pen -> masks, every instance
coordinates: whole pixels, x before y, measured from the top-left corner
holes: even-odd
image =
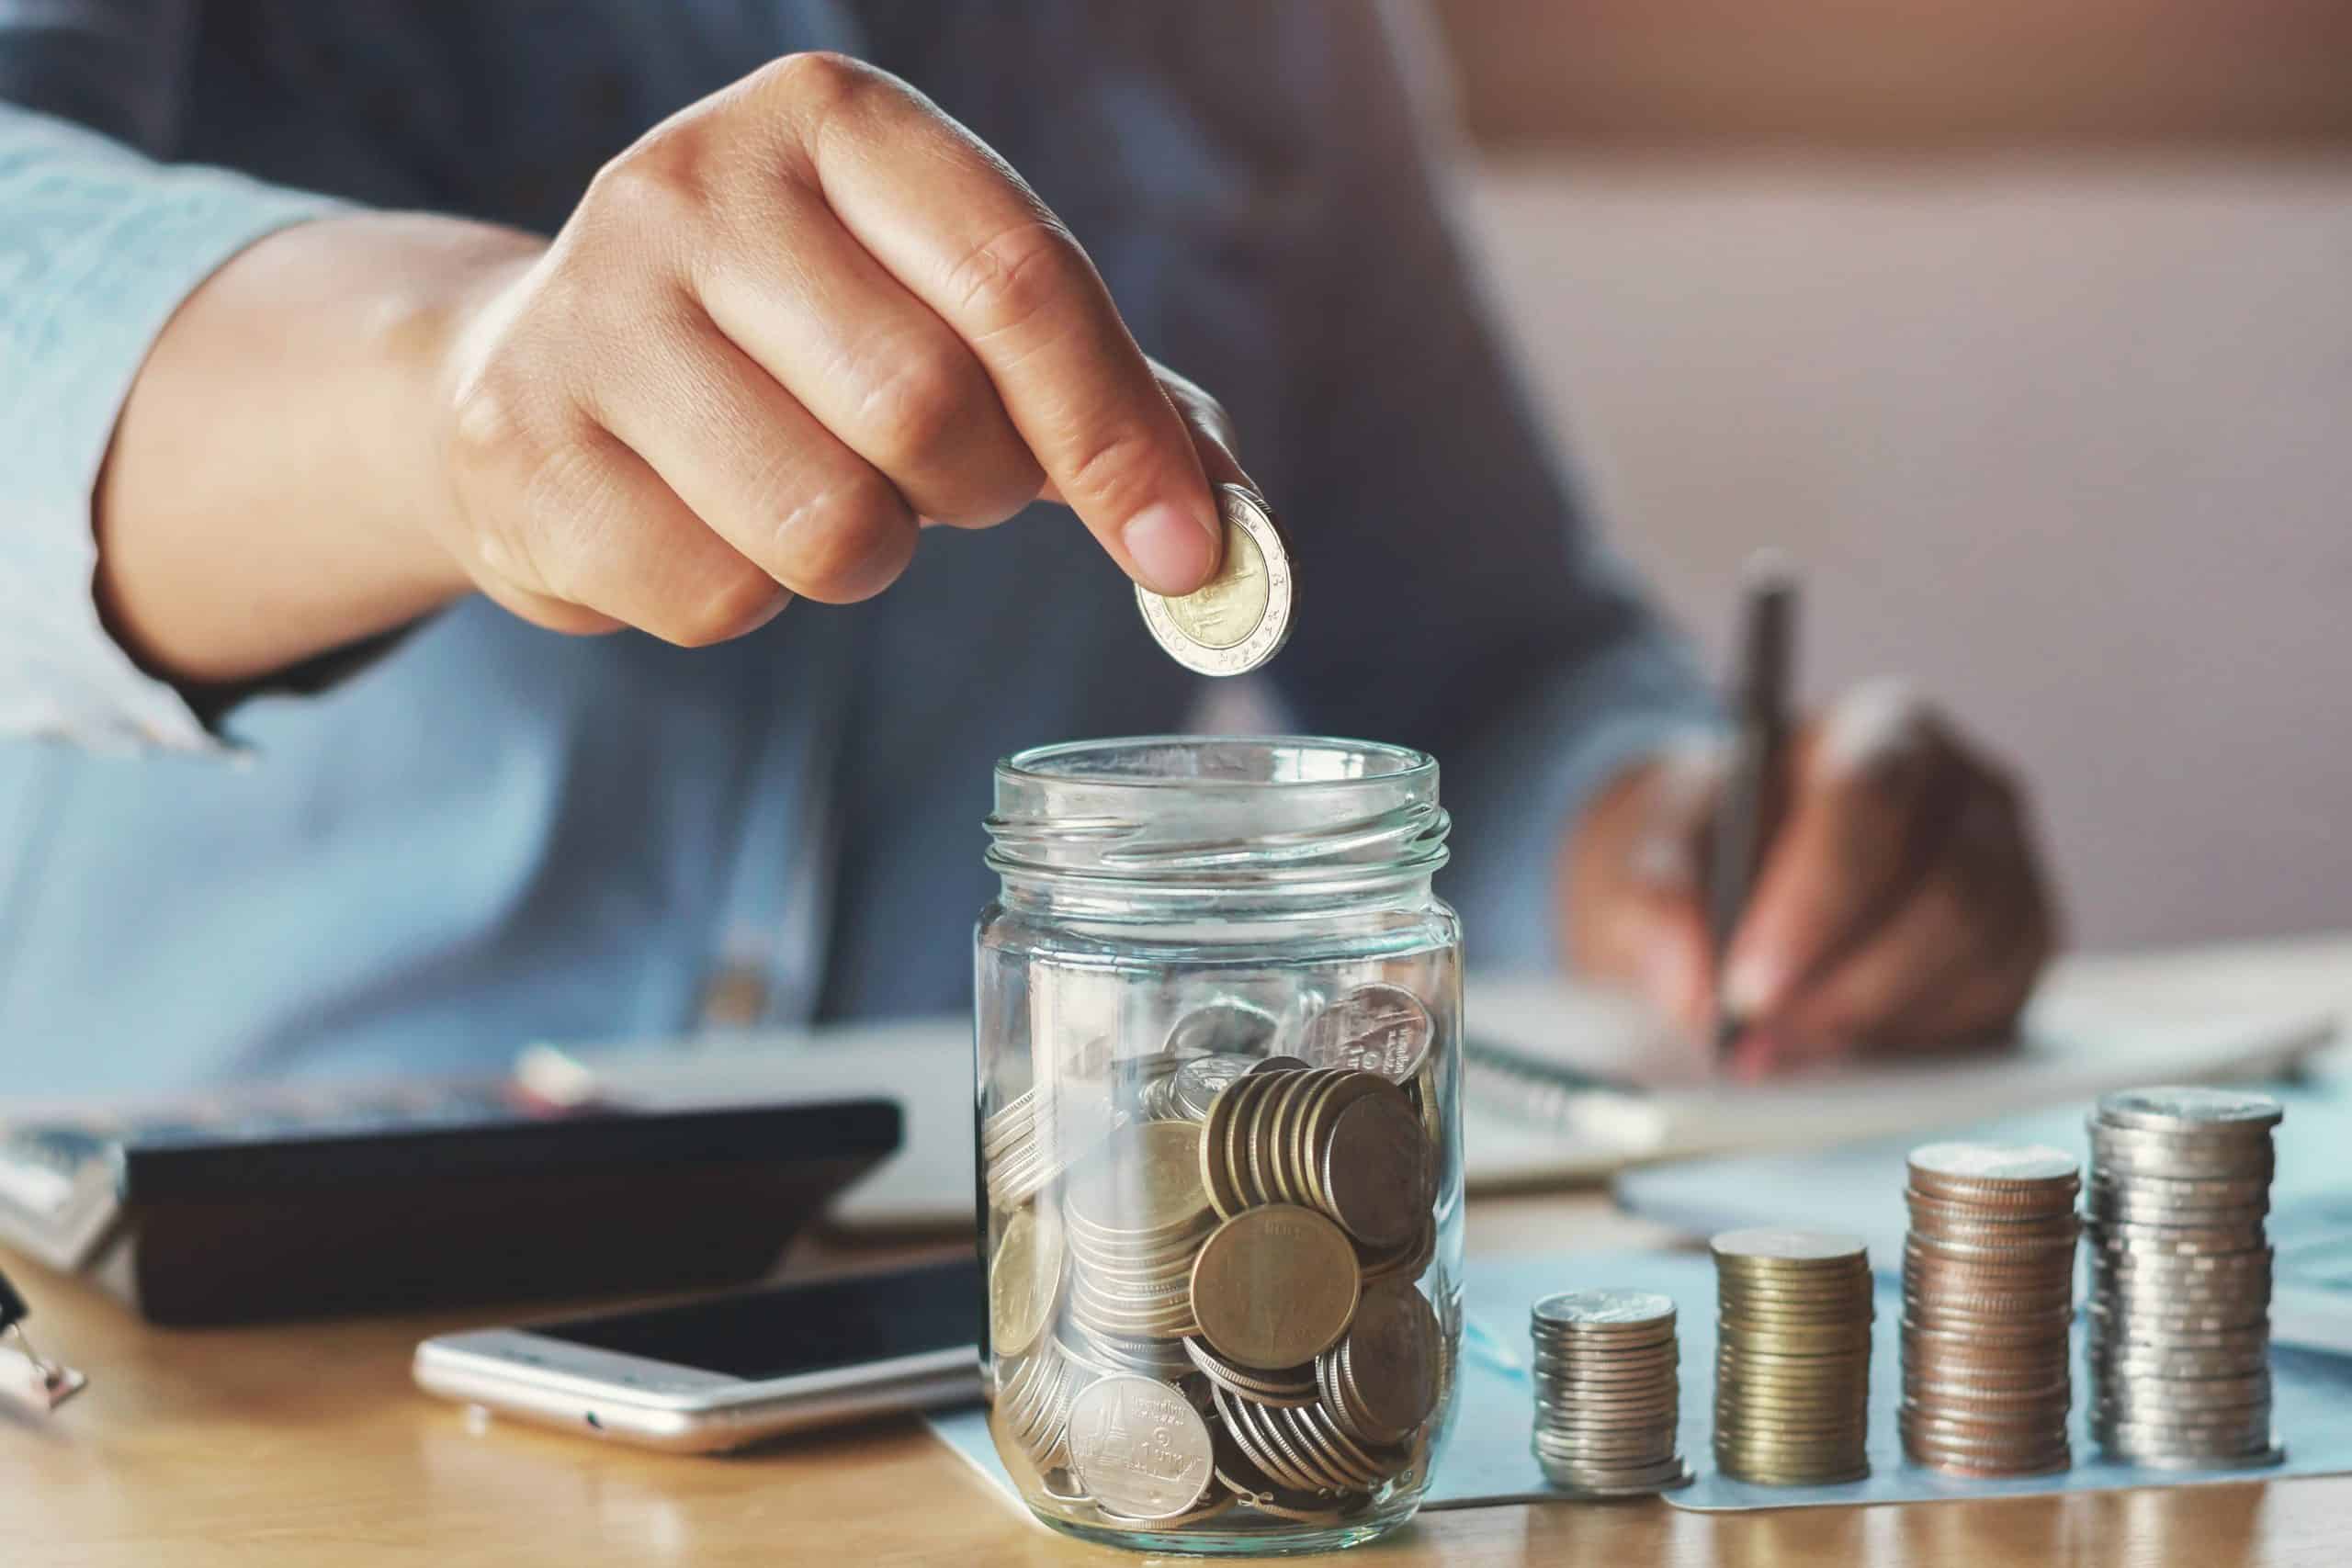
[[[1739,636],[1728,704],[1735,725],[1724,792],[1715,818],[1710,866],[1709,924],[1718,971],[1745,909],[1785,800],[1784,756],[1790,726],[1790,685],[1793,661],[1797,590],[1792,571],[1780,552],[1767,549],[1751,557],[1743,570]],[[1715,1049],[1727,1052],[1747,1022],[1724,1008],[1718,990]]]
[[[30,1314],[28,1307],[4,1273],[0,1275],[0,1400],[32,1413],[43,1416],[82,1390],[87,1381],[80,1372],[40,1357],[25,1335],[21,1323]]]

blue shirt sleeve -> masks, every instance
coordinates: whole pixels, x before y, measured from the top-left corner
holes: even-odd
[[[95,483],[121,406],[150,348],[180,302],[232,255],[271,231],[334,209],[331,199],[271,187],[221,170],[161,164],[118,141],[51,115],[0,103],[0,470],[9,477],[0,494],[0,735],[48,736],[101,748],[209,750],[219,745],[174,687],[143,674],[104,627],[92,595],[96,553],[92,512]],[[14,28],[0,31],[0,62],[13,59],[21,42]],[[128,125],[154,112],[144,104],[126,112]]]
[[[1311,161],[1301,199],[1319,204],[1309,276],[1295,290],[1294,365],[1310,416],[1286,461],[1284,508],[1317,513],[1301,581],[1316,603],[1272,672],[1313,728],[1413,741],[1440,757],[1456,833],[1442,891],[1462,911],[1481,967],[1550,967],[1558,954],[1555,875],[1564,835],[1589,797],[1625,765],[1713,728],[1714,705],[1681,642],[1587,524],[1501,338],[1499,322],[1444,202],[1429,107],[1441,62],[1412,10],[1343,3],[1321,8],[1322,25],[1281,50]]]

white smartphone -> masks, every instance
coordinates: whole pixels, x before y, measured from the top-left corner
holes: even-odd
[[[971,1403],[982,1394],[977,1340],[981,1280],[976,1260],[846,1275],[646,1310],[521,1327],[482,1329],[437,1337],[420,1343],[413,1360],[413,1377],[424,1391],[518,1418],[608,1439],[677,1451],[720,1451],[783,1433],[879,1415]]]

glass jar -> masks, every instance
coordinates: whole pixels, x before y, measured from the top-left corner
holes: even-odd
[[[1032,1509],[1054,1527],[1092,1540],[1165,1552],[1322,1551],[1374,1539],[1413,1515],[1451,1413],[1460,1333],[1460,924],[1430,888],[1448,832],[1432,759],[1403,748],[1334,739],[1149,738],[1074,743],[1025,751],[998,765],[988,863],[1002,879],[976,931],[976,1049],[991,1426],[998,1450]]]

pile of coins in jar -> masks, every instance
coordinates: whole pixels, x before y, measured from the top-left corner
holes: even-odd
[[[1295,1026],[1241,997],[1216,997],[1179,1017],[1159,1047],[1031,1089],[989,1114],[979,1130],[985,1186],[996,1215],[988,1278],[998,1441],[1035,1466],[1039,1492],[1087,1526],[1159,1533],[1251,1511],[1286,1521],[1343,1523],[1426,1472],[1431,1427],[1451,1375],[1447,1335],[1417,1282],[1435,1257],[1439,1117],[1430,1009],[1408,988],[1376,983],[1354,987]]]
[[[1866,1450],[1873,1291],[1865,1246],[1859,1237],[1772,1227],[1722,1232],[1710,1244],[1718,1282],[1714,1454],[1718,1470],[1734,1479],[1769,1484],[1823,1484],[1862,1479],[1869,1471]]]
[[[2278,1101],[2259,1094],[2195,1088],[2157,1088],[2106,1095],[2087,1121],[2092,1156],[2086,1226],[2090,1282],[2087,1364],[2090,1431],[2109,1455],[2143,1464],[2203,1468],[2271,1463],[2284,1456],[2272,1433],[2268,1316],[2272,1263],[2265,1224],[2275,1162],[2271,1131],[2283,1116]]]
[[[1943,1143],[1918,1147],[1909,1155],[1906,1197],[1910,1218],[1903,1266],[1903,1393],[1897,1417],[1905,1453],[1914,1462],[1961,1474],[1990,1476],[2045,1473],[2069,1468],[2070,1348],[2080,1167],[2073,1157],[2056,1149]]]

